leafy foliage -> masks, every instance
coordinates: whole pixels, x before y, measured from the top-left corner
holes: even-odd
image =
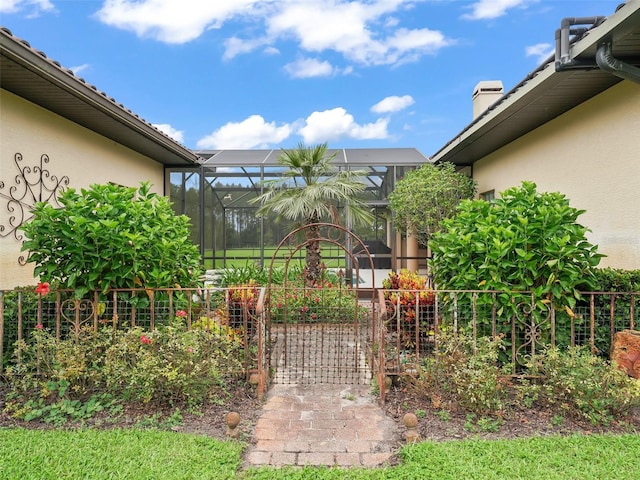
[[[443,220],[449,218],[455,214],[455,210],[462,199],[472,199],[476,192],[476,183],[471,177],[456,172],[452,164],[435,165],[427,163],[418,168],[407,173],[396,185],[389,197],[390,208],[396,217],[396,226],[401,232],[413,234],[422,245],[427,245],[432,235],[440,230]]]
[[[7,397],[6,411],[15,416],[28,420],[38,418],[50,418],[56,423],[65,418],[81,419],[106,407],[110,398],[126,401],[198,405],[206,400],[215,400],[224,390],[225,382],[237,377],[242,371],[242,341],[231,329],[187,329],[179,317],[171,324],[149,331],[136,327],[125,330],[81,328],[78,336],[60,340],[47,329],[37,326],[28,338],[18,342],[16,352],[20,354],[20,360],[8,368],[6,374],[13,389]]]
[[[622,416],[640,405],[640,382],[630,377],[607,361],[593,354],[585,347],[549,348],[531,358],[521,379],[514,382],[508,374],[509,366],[500,367],[499,352],[506,347],[502,338],[479,337],[475,342],[469,334],[448,330],[441,336],[434,356],[423,358],[418,377],[413,382],[413,389],[430,398],[434,408],[461,409],[470,414],[499,417],[514,409],[530,409],[534,407],[542,407],[564,417],[588,422],[594,425],[608,424],[616,417]]]
[[[340,170],[332,164],[335,154],[328,155],[326,143],[310,147],[300,143],[296,149],[284,150],[278,159],[280,165],[287,168],[278,179],[265,182],[266,192],[253,201],[261,203],[261,207],[257,210],[258,215],[276,214],[278,218],[307,223],[329,220],[339,224],[338,207],[344,208],[345,216],[349,214],[355,222],[367,222],[373,218],[365,202],[360,199],[359,195],[364,192],[366,186],[362,179],[367,173],[363,171]]]
[[[398,272],[392,271],[382,283],[386,307],[389,317],[386,322],[387,331],[392,337],[398,335],[404,348],[412,348],[416,346],[416,337],[424,343],[428,337],[433,338],[434,333],[435,319],[433,312],[433,306],[435,302],[435,296],[433,290],[426,285],[427,281],[425,277],[405,269]],[[425,350],[427,345],[421,345]]]
[[[472,414],[489,415],[498,415],[507,407],[509,393],[502,379],[503,373],[498,363],[498,355],[503,346],[500,338],[480,337],[476,343],[468,336],[461,333],[443,332],[434,356],[430,356],[423,359],[420,375],[416,381],[420,388],[430,397],[435,408],[442,408],[448,402],[454,402],[459,407]]]
[[[616,269],[609,267],[608,268],[596,269],[594,272],[596,280],[595,281],[596,287],[598,291],[607,292],[640,292],[640,270],[632,270]]]
[[[593,425],[609,424],[615,416],[640,406],[640,382],[632,378],[600,357],[593,355],[586,347],[570,347],[566,349],[551,348],[542,355],[537,356],[531,361],[530,372],[542,375],[542,384],[538,387],[539,401],[548,405],[563,415],[589,421]]]
[[[112,185],[93,185],[86,190],[67,189],[59,198],[62,210],[45,203],[35,205],[33,219],[22,226],[26,239],[22,250],[29,250],[29,261],[35,263],[34,274],[67,288],[74,289],[78,298],[93,290],[106,291],[111,288],[195,286],[200,272],[200,258],[197,248],[190,242],[189,217],[175,215],[167,198],[151,193],[149,183],[142,183],[139,189]]]
[[[272,288],[269,303],[271,321],[278,323],[287,322],[324,323],[352,322],[356,319],[360,320],[364,319],[367,312],[366,308],[358,304],[357,291],[335,279],[324,279],[314,287],[305,287],[300,281],[287,283],[286,286]]]
[[[439,288],[467,290],[478,289],[505,291],[501,297],[503,309],[513,304],[512,299],[518,291],[532,291],[537,300],[552,300],[557,306],[573,308],[579,295],[579,289],[594,285],[593,270],[603,256],[597,253],[597,248],[586,240],[587,228],[577,223],[577,219],[584,211],[571,207],[567,198],[559,193],[537,193],[535,182],[523,182],[521,186],[508,189],[493,204],[480,200],[462,202],[455,217],[444,221],[444,230],[434,235],[430,244],[433,252],[432,262],[435,280]]]
[[[338,168],[331,163],[336,154],[328,155],[326,143],[309,148],[301,142],[297,149],[284,150],[278,158],[279,164],[286,169],[278,179],[265,182],[266,191],[251,202],[261,204],[256,214],[260,216],[275,214],[277,219],[283,219],[308,225],[315,225],[319,222],[328,220],[339,224],[339,209],[343,210],[344,216],[356,223],[365,223],[373,221],[373,215],[361,196],[365,191],[366,185],[362,180],[366,172]],[[321,248],[318,239],[319,229],[314,226],[304,231],[307,238],[305,277],[307,287],[313,287],[321,278]]]

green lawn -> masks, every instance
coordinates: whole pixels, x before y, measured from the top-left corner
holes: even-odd
[[[236,442],[221,442],[207,437],[166,432],[133,430],[90,430],[68,431],[61,430],[39,431],[19,429],[1,429],[0,434],[0,476],[3,480],[44,479],[222,479],[233,478],[256,479],[466,479],[599,479],[637,479],[640,471],[640,435],[597,435],[490,441],[477,440],[439,443],[426,442],[406,447],[401,451],[402,465],[380,469],[294,468],[258,468],[241,471],[243,445]]]
[[[246,248],[226,249],[226,255],[222,249],[215,252],[217,268],[221,268],[222,258],[226,257],[226,267],[243,267],[248,263],[252,264],[260,258],[261,252],[259,247]],[[325,245],[322,251],[327,267],[332,268],[344,268],[345,264],[345,255],[343,250],[335,246]],[[276,250],[276,246],[265,246],[264,251],[264,258],[265,266],[269,266]],[[275,265],[284,265],[285,261],[289,256],[289,251],[285,248],[281,248],[275,261]],[[305,253],[304,249],[297,252],[296,258],[304,262]],[[205,258],[210,258],[212,254],[212,249],[205,251]],[[211,260],[207,260],[204,265],[208,268],[211,268]]]

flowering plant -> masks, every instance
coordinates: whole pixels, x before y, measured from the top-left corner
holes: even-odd
[[[275,322],[293,321],[316,322],[341,322],[359,320],[366,316],[366,308],[358,304],[356,290],[325,280],[312,287],[305,287],[299,284],[295,283],[285,288],[271,288],[271,297],[269,301],[271,320]]]
[[[47,282],[39,282],[35,289],[35,292],[40,295],[43,296],[48,294],[50,290],[50,284]]]
[[[237,331],[244,329],[245,323],[244,315],[247,315],[246,324],[248,334],[253,335],[255,328],[254,316],[259,296],[258,286],[256,280],[251,280],[245,284],[236,285],[229,288],[227,292],[228,326]]]
[[[424,333],[433,331],[427,326],[434,321],[429,314],[435,300],[434,291],[426,286],[426,278],[417,273],[402,269],[399,273],[392,271],[387,278],[382,282],[387,309],[390,313],[389,327],[393,332],[395,325],[399,330],[398,334],[403,338],[407,346],[412,346],[415,340],[416,332]]]

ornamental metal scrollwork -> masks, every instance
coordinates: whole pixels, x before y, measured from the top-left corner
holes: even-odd
[[[93,302],[87,299],[82,300],[72,299],[66,299],[61,306],[61,317],[72,326],[73,333],[77,339],[80,333],[81,327],[93,319],[95,310]]]
[[[531,302],[523,302],[518,304],[514,318],[517,332],[520,332],[520,338],[512,340],[518,344],[516,350],[515,360],[519,365],[524,366],[532,359],[542,346],[547,346],[549,343],[548,338],[545,338],[553,327],[551,320],[554,309],[553,302],[537,304],[532,299]]]
[[[65,187],[69,185],[69,179],[66,175],[59,178],[44,167],[50,162],[49,156],[45,154],[41,155],[39,165],[22,165],[23,159],[22,153],[16,153],[14,157],[14,163],[18,171],[11,186],[0,180],[0,200],[5,204],[8,215],[8,220],[0,224],[0,238],[12,236],[18,241],[23,241],[23,235],[18,231],[22,225],[33,217],[32,212],[37,202],[48,202],[57,207],[61,207],[58,201],[58,195],[64,191]],[[22,265],[26,264],[26,260],[22,255],[17,261]]]

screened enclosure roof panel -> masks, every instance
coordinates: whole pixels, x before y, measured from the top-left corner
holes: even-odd
[[[428,158],[415,148],[364,148],[360,149],[327,149],[329,155],[335,154],[334,163],[354,166],[393,165],[419,165],[429,162]],[[279,166],[278,158],[283,151],[279,149],[263,150],[201,150],[193,152],[205,160],[204,165],[209,167],[228,166]]]

